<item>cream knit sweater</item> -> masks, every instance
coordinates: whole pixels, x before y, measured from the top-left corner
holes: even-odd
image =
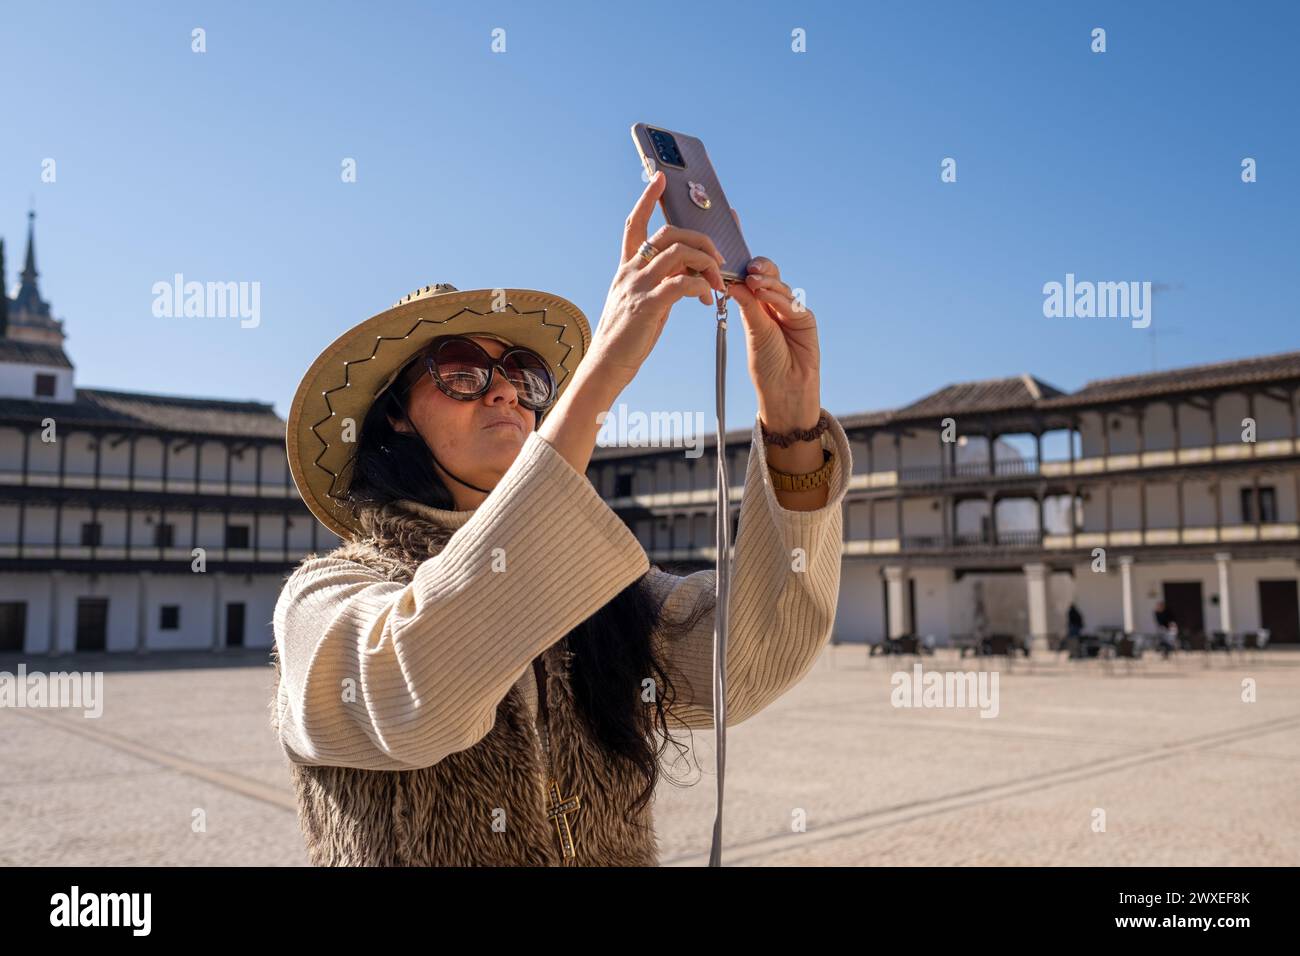
[[[716,583],[713,569],[678,577],[651,566],[642,545],[583,475],[534,431],[492,493],[475,510],[453,511],[406,504],[429,520],[456,529],[442,551],[419,566],[409,585],[398,584],[355,562],[327,556],[306,558],[286,582],[274,611],[274,633],[282,671],[277,701],[281,745],[292,762],[383,770],[404,770],[433,765],[448,754],[471,747],[492,729],[498,704],[517,683],[535,715],[537,696],[530,662],[646,572],[664,600],[663,620],[683,621],[698,600],[711,600]],[[728,727],[738,724],[770,704],[808,672],[831,633],[839,590],[843,501],[852,467],[850,446],[840,423],[822,409],[831,423],[822,441],[836,453],[826,506],[811,512],[782,508],[771,485],[757,415],[747,467],[732,568],[728,669]],[[713,616],[712,607],[695,628],[665,645],[663,663],[677,688],[675,712],[686,727],[711,728]]]

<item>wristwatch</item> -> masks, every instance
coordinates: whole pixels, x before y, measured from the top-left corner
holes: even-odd
[[[796,491],[813,490],[827,482],[833,469],[833,453],[828,449],[823,448],[824,462],[819,468],[812,472],[800,474],[791,474],[779,471],[768,464],[768,468],[775,490]]]

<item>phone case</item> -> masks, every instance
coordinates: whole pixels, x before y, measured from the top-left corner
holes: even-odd
[[[648,176],[662,168],[666,177],[665,188],[659,203],[669,225],[703,232],[711,238],[726,261],[720,270],[725,280],[742,281],[751,257],[742,233],[731,213],[727,199],[701,140],[663,127],[651,127],[644,123],[636,123],[630,130]],[[683,165],[673,165],[659,161],[649,134],[650,129],[671,134],[676,141]]]

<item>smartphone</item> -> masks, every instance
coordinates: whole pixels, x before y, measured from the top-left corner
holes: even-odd
[[[666,220],[672,226],[691,229],[708,234],[725,260],[720,270],[726,283],[743,281],[751,256],[741,231],[732,215],[727,199],[701,140],[691,136],[638,122],[631,127],[632,136],[648,178],[662,169],[667,180],[659,201]]]

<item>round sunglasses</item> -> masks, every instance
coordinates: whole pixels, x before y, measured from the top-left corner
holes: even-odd
[[[516,390],[520,405],[534,411],[544,411],[555,401],[557,388],[554,377],[547,362],[536,352],[521,346],[510,346],[495,359],[479,344],[466,336],[452,335],[436,338],[427,346],[421,359],[423,365],[439,389],[451,398],[464,401],[477,400],[489,391],[495,370],[499,369]]]

